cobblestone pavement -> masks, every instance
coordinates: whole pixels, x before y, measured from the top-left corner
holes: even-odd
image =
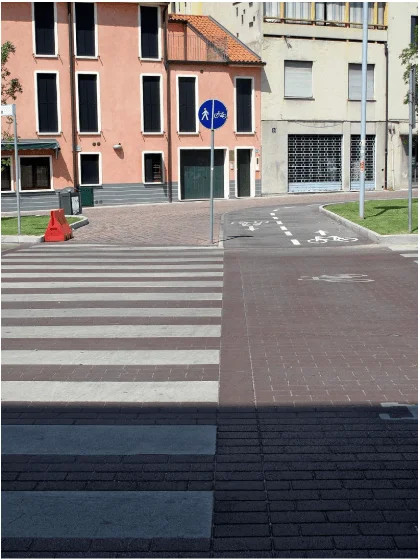
[[[103,243],[163,246],[167,245],[182,246],[187,245],[196,246],[209,244],[209,201],[204,202],[187,202],[167,204],[86,208],[83,212],[89,219],[89,226],[78,229],[75,233],[75,239],[70,243]],[[270,197],[215,201],[214,210],[214,243],[219,242],[220,218],[225,213],[248,208],[281,205],[323,203],[358,200],[358,192],[340,193],[289,195]],[[387,199],[406,197],[407,191],[379,191],[377,192],[366,192],[366,200],[382,198]]]
[[[417,557],[417,407],[417,319],[417,268],[411,260],[378,246],[282,249],[273,247],[186,250],[68,244],[37,246],[3,256],[2,324],[3,328],[2,488],[4,493],[2,556],[11,557]],[[318,278],[367,273],[370,282],[326,282]]]

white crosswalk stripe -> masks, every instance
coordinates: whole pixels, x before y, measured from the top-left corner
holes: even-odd
[[[25,406],[38,402],[45,406],[105,406],[183,405],[208,406],[218,404],[223,274],[223,251],[185,247],[109,247],[105,245],[63,245],[31,246],[2,258],[2,309],[3,365],[2,402]],[[4,524],[2,536],[12,538],[210,538],[213,503],[212,491],[165,490],[143,491],[69,491],[58,483],[56,491],[4,491],[2,504],[6,519],[18,519]],[[177,425],[5,425],[2,430],[3,453],[53,456],[162,455],[213,456],[216,448],[216,427],[212,425],[183,425]],[[157,376],[143,380],[153,370]]]

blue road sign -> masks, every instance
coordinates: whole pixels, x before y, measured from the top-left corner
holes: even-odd
[[[207,128],[215,130],[223,126],[227,119],[227,109],[225,105],[220,101],[216,99],[211,99],[204,102],[200,107],[198,113],[199,120],[202,125]]]

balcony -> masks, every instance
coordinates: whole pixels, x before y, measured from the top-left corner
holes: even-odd
[[[195,34],[184,32],[170,32],[168,38],[168,59],[174,62],[178,61],[183,62],[203,62],[224,63],[228,61],[228,48],[227,37],[216,38],[211,42]]]

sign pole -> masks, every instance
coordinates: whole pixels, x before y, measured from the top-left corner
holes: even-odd
[[[365,163],[366,141],[366,113],[367,91],[367,60],[368,38],[368,3],[363,1],[363,35],[362,58],[362,85],[361,108],[361,131],[360,154],[360,181],[359,204],[359,215],[360,219],[364,219],[365,184]]]
[[[211,149],[210,172],[210,241],[212,245],[213,243],[213,206],[214,184],[214,98],[212,102],[211,125]]]
[[[414,99],[414,68],[411,68],[409,78],[409,136],[408,159],[408,232],[411,233],[412,231],[412,161],[413,139],[413,129],[415,126]]]
[[[15,169],[16,191],[17,208],[18,230],[18,235],[21,235],[21,224],[20,201],[20,172],[18,158],[18,150],[17,129],[16,108],[16,104],[12,104],[12,112],[14,123],[14,140],[15,162]]]

